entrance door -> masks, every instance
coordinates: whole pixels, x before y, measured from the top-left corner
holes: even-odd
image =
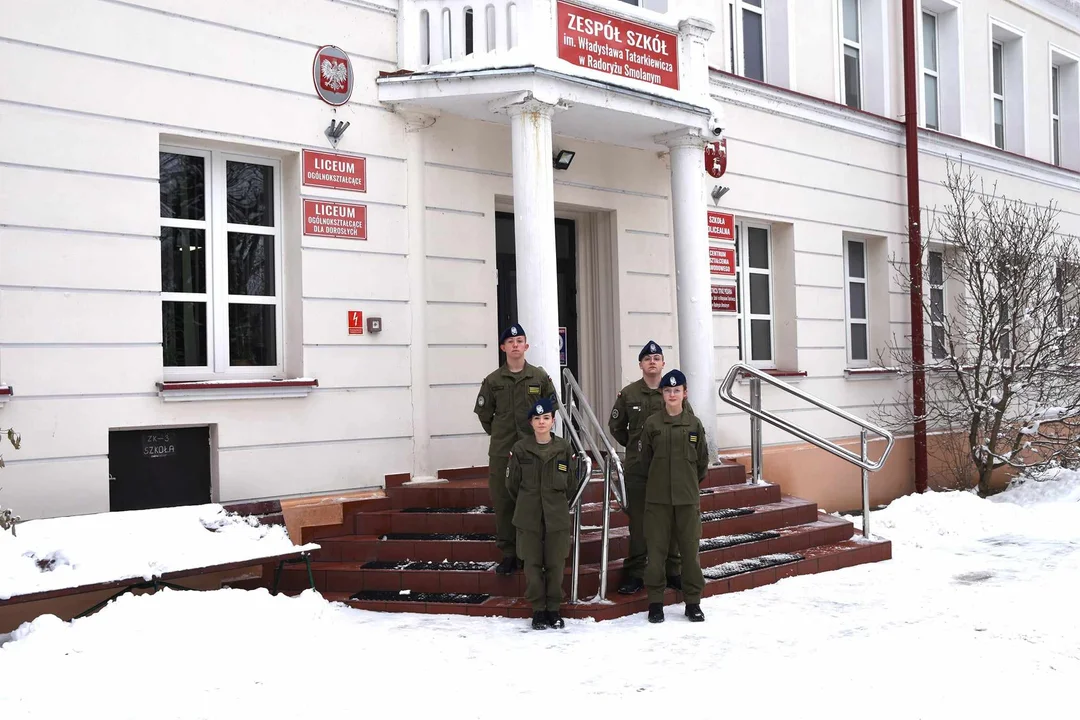
[[[576,225],[572,220],[555,219],[556,267],[558,290],[558,312],[560,328],[565,328],[565,343],[566,365],[575,376],[579,378],[578,359]],[[498,326],[500,331],[509,325],[518,321],[517,310],[516,263],[514,217],[512,213],[496,213],[496,258],[498,278]],[[561,387],[561,369],[545,368],[552,377]],[[504,354],[499,350],[499,365],[505,362]],[[525,327],[526,333],[532,332],[531,328]]]
[[[207,426],[198,427],[120,431],[110,431],[109,440],[110,511],[138,510],[211,503],[211,475],[210,430]]]

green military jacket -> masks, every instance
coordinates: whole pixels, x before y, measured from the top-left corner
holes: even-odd
[[[670,505],[696,505],[700,503],[699,485],[706,477],[709,464],[709,452],[704,428],[700,419],[685,409],[679,416],[671,416],[665,411],[658,412],[646,420],[639,442],[639,462],[649,470],[646,488],[646,502]]]
[[[664,403],[661,389],[651,389],[642,378],[622,388],[609,415],[608,427],[613,437],[626,448],[624,466],[626,475],[647,476],[648,467],[639,465],[638,454],[638,442],[646,420],[653,414],[664,409]],[[684,409],[693,414],[693,410],[688,400],[684,402]]]
[[[512,373],[505,364],[485,378],[482,383],[474,408],[484,430],[490,436],[489,447],[489,458],[505,457],[515,443],[520,439],[533,437],[533,432],[527,418],[528,409],[538,398],[555,396],[556,392],[551,379],[543,368],[526,364],[521,373]]]
[[[548,531],[567,531],[571,529],[571,517],[569,513],[569,503],[576,493],[576,463],[571,446],[566,440],[553,435],[551,442],[545,445],[538,444],[533,436],[517,441],[512,448],[507,469],[506,481],[509,494],[515,500],[514,526],[526,530],[540,532],[545,526]]]

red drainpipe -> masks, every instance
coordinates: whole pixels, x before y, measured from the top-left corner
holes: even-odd
[[[920,494],[927,490],[927,456],[924,354],[923,299],[921,221],[921,208],[919,188],[917,60],[915,26],[915,0],[903,0],[903,46],[904,68],[906,158],[908,215],[912,357],[913,371],[912,386],[913,412],[915,417],[914,434],[915,488]]]

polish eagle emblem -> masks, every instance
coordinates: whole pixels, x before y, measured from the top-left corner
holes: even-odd
[[[325,89],[338,93],[345,92],[348,86],[348,68],[345,61],[336,61],[323,55],[321,59],[320,69],[321,83]]]

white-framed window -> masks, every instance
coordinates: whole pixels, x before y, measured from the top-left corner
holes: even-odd
[[[1026,153],[1026,118],[1024,32],[991,18],[990,32],[991,136],[994,146],[1018,154]]]
[[[1061,166],[1061,128],[1060,105],[1060,68],[1054,64],[1051,68],[1051,129],[1052,161],[1054,165]]]
[[[933,251],[928,252],[927,273],[927,278],[930,296],[930,314],[931,348],[932,358],[936,360],[944,359],[947,355],[947,350],[945,336],[945,319],[946,307],[945,284],[942,251]]]
[[[791,54],[789,37],[788,6],[789,0],[724,0],[729,41],[729,66],[732,73],[748,78],[782,87],[790,87],[793,70],[790,66]]]
[[[770,226],[739,221],[735,226],[736,247],[735,254],[739,339],[739,359],[757,367],[775,368],[774,307],[772,274],[773,266]]]
[[[845,242],[845,273],[848,361],[852,367],[867,366],[870,360],[870,348],[869,303],[866,242],[848,238]]]
[[[862,109],[862,17],[860,0],[841,0],[842,6],[841,26],[842,44],[841,82],[843,103],[853,109]]]
[[[739,0],[741,20],[741,30],[742,64],[740,74],[745,77],[764,82],[766,77],[766,50],[765,27],[765,14],[763,6],[763,0]]]
[[[1001,149],[1005,149],[1005,126],[1006,118],[1005,95],[1004,58],[1004,45],[999,42],[992,42],[992,91],[993,113],[993,135],[994,145]]]
[[[938,34],[938,19],[935,14],[924,10],[922,14],[923,99],[923,123],[925,127],[935,130],[940,130],[940,80]]]
[[[159,152],[163,357],[165,379],[200,379],[281,376],[283,368],[283,281],[282,277],[281,166],[278,160],[194,148],[163,146]]]
[[[1051,106],[1051,140],[1050,155],[1054,164],[1074,170],[1080,169],[1080,57],[1062,49],[1051,46],[1050,60]]]

